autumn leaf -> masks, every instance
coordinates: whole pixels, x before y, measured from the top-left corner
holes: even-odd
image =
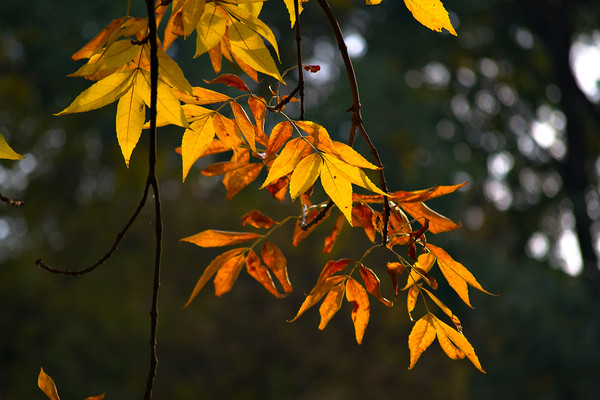
[[[270,273],[268,269],[262,264],[260,259],[253,250],[250,250],[246,257],[246,262],[247,272],[256,280],[260,283],[272,294],[277,298],[281,298],[285,297],[284,295],[279,293],[276,288]]]
[[[270,269],[282,286],[286,293],[290,293],[292,290],[292,286],[289,279],[287,269],[287,260],[279,248],[269,241],[265,240],[262,247],[261,256],[264,262]]]
[[[219,45],[226,34],[227,26],[227,17],[224,12],[215,5],[216,4],[211,2],[206,4],[204,12],[200,19],[199,23],[195,26],[196,30],[196,52],[195,50],[194,58],[199,56],[209,51]]]
[[[358,203],[353,205],[352,212],[352,226],[357,227],[363,227],[365,233],[371,242],[375,242],[375,226],[373,221],[374,215],[372,210],[367,206],[363,204]]]
[[[232,53],[239,57],[242,61],[258,71],[262,72],[275,78],[282,82],[282,78],[269,51],[266,47],[260,35],[241,22],[237,21],[229,26],[229,40]]]
[[[261,189],[293,171],[296,167],[296,166],[300,161],[305,152],[310,151],[309,145],[301,138],[296,138],[289,141],[285,146],[279,155],[274,161],[264,182],[261,187]]]
[[[257,210],[253,210],[246,214],[241,218],[241,223],[243,227],[247,224],[257,228],[269,228],[276,223],[269,217]]]
[[[406,284],[402,290],[406,290],[407,289],[416,283],[422,278],[423,274],[429,272],[433,266],[436,260],[435,256],[430,253],[423,253],[418,257],[417,261],[414,265],[418,270],[412,268]],[[417,271],[423,271],[420,273]]]
[[[263,98],[253,96],[253,97],[248,98],[248,104],[252,112],[256,124],[255,127],[255,133],[256,141],[266,147],[268,144],[269,139],[266,135],[264,128],[266,111],[267,109]]]
[[[460,226],[444,216],[434,211],[422,202],[400,202],[399,205],[403,209],[415,219],[419,219],[423,218],[429,221],[429,231],[436,234],[453,230],[460,228]]]
[[[305,312],[313,306],[317,304],[333,287],[335,285],[346,279],[346,277],[340,276],[333,276],[323,280],[319,280],[315,286],[311,291],[302,304],[295,317],[287,322],[292,322],[296,320]]]
[[[288,11],[290,17],[291,27],[293,28],[295,24],[296,20],[296,15],[295,11],[294,0],[284,0],[284,2]],[[298,0],[298,15],[300,15],[303,9],[302,3],[305,2],[302,0]]]
[[[327,294],[321,305],[319,309],[320,317],[321,317],[319,326],[318,327],[319,330],[323,330],[331,319],[339,310],[341,306],[343,300],[346,287],[346,281],[345,279],[340,282],[333,285]]]
[[[118,29],[122,26],[127,19],[127,17],[122,17],[114,20],[101,31],[91,40],[83,47],[78,51],[72,55],[72,59],[76,61],[82,59],[89,58],[100,48],[106,43],[111,35]]]
[[[421,285],[415,284],[410,287],[410,288],[407,294],[407,310],[409,315],[412,321],[412,316],[411,314],[414,309],[416,305],[417,300],[421,287]]]
[[[216,78],[205,82],[209,84],[220,83],[226,84],[227,86],[236,88],[246,92],[250,92],[249,88],[246,85],[243,80],[236,75],[232,74],[222,74]]]
[[[368,161],[351,147],[343,143],[336,141],[332,141],[332,146],[333,154],[338,158],[346,163],[359,168],[364,168],[376,170],[378,167]]]
[[[213,282],[215,287],[215,295],[219,297],[231,290],[231,289],[237,278],[246,260],[243,252],[227,259],[217,271]]]
[[[236,232],[216,230],[209,229],[188,237],[181,239],[181,241],[189,242],[205,248],[212,247],[219,247],[237,244],[256,239],[260,237],[261,235],[251,232]]]
[[[332,165],[329,159],[325,158],[326,154],[325,153],[324,158],[325,163],[321,169],[320,178],[321,184],[327,194],[346,218],[350,225],[352,222],[351,211],[352,209],[352,189],[351,182],[347,180],[345,176],[339,171],[339,169]]]
[[[294,169],[290,179],[290,187],[289,185],[290,197],[294,200],[299,195],[307,191],[314,183],[320,174],[322,165],[322,159],[319,153],[314,153],[301,160]]]
[[[258,177],[264,165],[260,163],[249,163],[227,173],[223,179],[223,183],[227,191],[226,198],[227,200],[231,200],[234,196],[251,183]]]
[[[413,327],[409,336],[408,342],[410,353],[410,360],[409,369],[412,369],[424,351],[429,347],[436,337],[436,331],[434,323],[435,318],[432,314],[428,313],[417,321]]]
[[[397,191],[389,194],[389,199],[394,201],[406,203],[407,202],[422,202],[445,195],[450,194],[466,185],[469,182],[465,182],[456,185],[446,186],[437,186],[427,189],[416,191],[407,192],[405,191]]]
[[[351,315],[355,330],[355,335],[358,345],[362,343],[363,336],[369,321],[370,315],[370,306],[368,296],[366,290],[357,281],[352,278],[349,278],[346,285],[346,299],[354,305]]]
[[[159,75],[160,79],[169,85],[172,89],[177,90],[178,93],[182,93],[188,95],[193,95],[194,91],[191,85],[184,75],[177,62],[167,55],[159,45],[157,54],[159,63]]]
[[[485,373],[476,355],[473,347],[465,337],[464,335],[446,324],[434,316],[432,314],[432,317],[436,325],[436,330],[438,337],[438,342],[440,336],[446,336],[452,343],[458,349],[470,360],[477,369],[484,373]],[[454,349],[448,347],[446,341],[443,346],[440,340],[440,344],[446,353],[452,358],[453,355],[462,358]]]
[[[450,21],[448,13],[440,0],[405,0],[405,4],[415,19],[428,28],[435,31],[441,32],[443,28],[449,31],[452,35],[457,36],[457,34]]]
[[[332,250],[334,245],[339,237],[345,223],[345,216],[339,212],[335,222],[334,227],[330,235],[325,238],[324,244],[323,253],[328,254]]]
[[[446,251],[441,248],[428,243],[427,248],[436,256],[439,267],[449,284],[469,307],[473,308],[469,300],[468,285],[472,286],[487,294],[491,294],[480,285],[470,271],[469,271],[460,263],[454,260]]]
[[[386,307],[392,307],[393,303],[382,296],[380,286],[380,281],[376,274],[369,268],[365,267],[364,265],[360,264],[360,273],[364,281],[366,290],[374,296],[383,303]]]
[[[212,118],[213,112],[207,109],[206,114],[191,124],[191,129],[186,129],[183,134],[181,150],[182,158],[182,179],[184,182],[190,169],[197,159],[201,157],[209,148],[213,142],[215,131]]]
[[[42,367],[38,377],[38,386],[46,395],[50,400],[60,400],[55,384],[51,377],[45,373]]]
[[[133,79],[133,83],[130,88],[119,100],[117,105],[116,124],[117,139],[127,166],[128,168],[131,155],[133,150],[136,146],[140,138],[146,115],[146,110],[141,92],[144,90],[140,88],[138,75],[136,73]]]
[[[185,37],[186,38],[191,34],[198,24],[203,13],[205,8],[205,0],[184,0],[182,7],[182,20],[184,29]]]
[[[174,89],[174,93],[179,100],[187,104],[202,105],[212,104],[226,102],[230,101],[232,99],[230,97],[222,93],[208,89],[200,87],[192,87],[192,91],[191,94],[184,93]]]
[[[20,160],[24,158],[25,157],[17,153],[9,146],[4,137],[0,132],[0,159]]]
[[[142,47],[138,45],[132,44],[131,40],[120,40],[115,42],[109,47],[105,48],[101,54],[93,55],[87,63],[83,65],[75,72],[69,75],[73,77],[90,77],[102,71],[109,71],[114,70],[126,64],[135,58],[139,54],[142,49]]]
[[[233,113],[237,126],[246,140],[251,149],[256,153],[255,134],[254,125],[250,121],[244,109],[237,103],[237,102],[233,101],[229,103],[232,109]]]
[[[459,319],[456,315],[454,315],[452,311],[432,293],[428,290],[424,288],[422,288],[428,295],[442,310],[452,321],[455,325],[457,330],[462,333],[462,325]]]
[[[291,137],[293,132],[291,123],[288,121],[284,121],[279,123],[272,129],[265,154],[265,158],[268,159],[272,155],[276,154],[288,141]]]

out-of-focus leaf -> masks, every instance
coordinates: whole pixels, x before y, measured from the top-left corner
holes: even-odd
[[[4,137],[0,132],[0,159],[20,160],[24,158],[25,157],[17,153],[9,146]]]
[[[243,227],[247,224],[257,228],[270,228],[275,222],[269,217],[257,210],[253,210],[246,214],[241,218],[241,223]]]
[[[325,238],[324,243],[323,253],[328,254],[333,248],[342,230],[345,223],[345,216],[339,212],[335,222],[334,227],[330,235]]]
[[[46,395],[50,400],[60,400],[55,384],[51,377],[45,373],[42,367],[38,376],[38,386]]]
[[[448,13],[440,0],[405,0],[405,4],[415,19],[428,28],[435,31],[441,32],[443,28],[449,31],[452,35],[457,36],[457,34],[451,23]]]

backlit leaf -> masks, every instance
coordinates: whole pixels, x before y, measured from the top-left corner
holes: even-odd
[[[231,290],[231,289],[241,270],[245,262],[246,258],[243,252],[230,258],[222,264],[222,265],[218,270],[214,279],[215,295],[219,297]]]
[[[51,377],[45,373],[42,367],[38,376],[38,386],[46,395],[50,400],[60,400],[55,384]]]
[[[283,298],[284,296],[277,291],[270,273],[268,269],[262,264],[260,259],[253,250],[250,250],[246,256],[246,260],[247,272],[256,280],[260,283],[273,295],[278,298]]]
[[[401,191],[394,192],[389,194],[389,199],[394,201],[401,202],[421,202],[449,194],[465,186],[469,182],[464,182],[458,185],[446,186],[438,186],[423,190],[409,192]]]
[[[131,40],[121,40],[115,42],[109,47],[96,59],[90,61],[82,66],[75,72],[68,76],[78,76],[82,77],[91,76],[101,71],[109,70],[113,70],[126,64],[134,58],[141,50],[141,46],[132,44]]]
[[[434,316],[428,312],[427,314],[417,321],[413,327],[409,336],[408,342],[410,353],[410,362],[409,369],[412,369],[424,351],[429,347],[436,337],[436,331],[434,323]]]
[[[334,245],[339,237],[345,223],[345,218],[342,213],[338,213],[338,215],[335,222],[334,227],[330,235],[325,238],[324,243],[323,253],[328,254],[332,250]]]
[[[458,359],[462,359],[466,356],[460,349],[453,344],[444,330],[438,325],[436,330],[438,342],[443,350],[448,356],[450,358],[455,360]]]
[[[275,36],[269,26],[267,25],[254,14],[243,7],[238,7],[222,3],[221,6],[237,20],[243,23],[247,27],[261,36],[269,42],[275,51],[279,58],[278,44]]]
[[[419,293],[421,288],[420,285],[415,284],[410,287],[410,288],[407,294],[407,309],[408,313],[412,321],[412,317],[411,314],[414,309],[415,308]]]
[[[4,159],[17,160],[22,159],[25,157],[17,153],[9,146],[4,137],[0,132],[0,159]]]
[[[365,267],[364,265],[360,264],[360,273],[364,281],[366,290],[388,307],[391,307],[394,303],[381,296],[380,281],[376,274],[369,268]]]
[[[297,138],[289,141],[285,146],[279,155],[272,164],[267,177],[261,187],[262,188],[293,171],[300,160],[307,150],[310,151],[309,145],[301,138]]]
[[[358,203],[353,205],[352,212],[352,226],[359,227],[363,227],[365,233],[371,242],[375,242],[375,227],[373,221],[374,214],[372,210],[367,206],[363,204]]]
[[[129,161],[133,150],[137,144],[141,134],[145,119],[146,113],[146,109],[142,98],[135,90],[136,86],[135,84],[130,87],[129,91],[119,99],[117,107],[116,120],[116,129],[118,142],[125,160],[126,165],[129,166]]]
[[[416,219],[424,218],[429,220],[429,231],[436,234],[453,230],[460,228],[460,226],[444,216],[434,211],[422,202],[401,202],[400,205],[406,212]]]
[[[302,314],[320,301],[331,289],[335,285],[340,283],[346,277],[339,276],[335,276],[324,280],[319,280],[315,286],[311,291],[302,304],[295,317],[287,322],[292,322],[298,319]]]
[[[223,183],[227,190],[226,200],[230,200],[244,188],[255,180],[258,176],[263,167],[263,163],[249,163],[226,174],[223,180]]]
[[[450,21],[448,13],[440,0],[405,0],[405,4],[412,14],[415,19],[428,28],[435,31],[441,32],[443,27],[456,37],[457,34]]]
[[[212,247],[218,247],[232,245],[241,243],[259,238],[259,234],[251,232],[236,232],[216,230],[209,229],[211,230],[206,230],[194,235],[181,239],[181,241],[189,242],[205,248]]]
[[[112,34],[123,25],[127,18],[126,17],[122,17],[114,20],[101,31],[91,40],[87,44],[74,54],[72,55],[72,59],[76,61],[82,59],[86,58],[90,58],[98,49],[102,48]]]
[[[115,101],[124,95],[128,91],[132,84],[134,75],[132,71],[116,72],[97,82],[76,97],[74,101],[65,109],[54,115],[62,115],[72,113],[86,112],[103,107]]]
[[[272,130],[269,139],[265,157],[266,158],[277,153],[286,143],[291,137],[293,132],[291,123],[288,121],[284,121],[277,124]]]
[[[443,249],[428,243],[427,248],[436,256],[439,267],[449,284],[469,307],[472,307],[469,300],[468,289],[468,285],[472,286],[486,293],[491,294],[482,288],[470,271],[469,271],[460,263],[456,261]]]
[[[317,153],[313,153],[300,161],[295,168],[291,176],[289,189],[291,198],[293,200],[299,195],[307,191],[314,183],[321,172],[322,160],[321,156]]]
[[[269,217],[257,210],[253,210],[246,214],[241,218],[241,223],[243,227],[247,224],[257,228],[269,228],[276,223]]]
[[[220,83],[226,84],[227,86],[236,88],[243,91],[250,92],[249,88],[246,85],[242,79],[236,75],[232,74],[222,74],[215,78],[205,82],[209,84]]]
[[[333,156],[323,152],[323,157],[327,164],[333,167],[333,168],[337,173],[342,175],[345,179],[354,184],[377,193],[384,194],[366,175],[362,170],[355,166],[348,164]]]
[[[423,253],[418,257],[417,262],[413,265],[426,273],[430,271],[435,262],[436,259],[434,255],[430,253]],[[410,287],[416,283],[421,279],[422,275],[415,270],[411,270],[411,271],[406,284],[402,290],[405,290]]]
[[[183,136],[181,149],[182,155],[183,180],[184,182],[191,167],[196,161],[200,157],[207,151],[213,142],[213,139],[215,135],[215,130],[213,125],[212,112],[208,109],[206,115],[202,118],[197,120],[191,124],[191,129],[186,129]]]
[[[191,128],[186,118],[183,110],[179,101],[169,86],[161,80],[159,78],[157,88],[158,92],[157,101],[157,114],[161,119],[166,121],[170,124],[176,125],[185,128]]]
[[[350,181],[333,165],[327,157],[327,154],[323,154],[325,162],[321,169],[320,180],[325,191],[330,198],[344,215],[349,223],[352,224],[351,212],[352,208],[352,187]]]
[[[195,27],[197,36],[196,41],[196,51],[194,57],[197,57],[213,48],[219,44],[223,38],[225,34],[227,26],[227,17],[223,12],[216,7],[214,3],[211,2],[206,4],[204,12],[199,22]]]
[[[266,147],[268,144],[269,139],[266,135],[264,128],[266,109],[266,105],[263,98],[256,97],[252,97],[248,98],[248,104],[251,110],[256,124],[255,127],[256,132],[255,133],[256,141]]]
[[[307,133],[311,137],[307,139],[313,146],[322,151],[326,151],[333,152],[333,144],[331,139],[326,129],[322,126],[316,123],[309,121],[296,121],[295,123],[297,127],[298,127]]]
[[[366,290],[357,281],[352,278],[348,278],[346,286],[346,299],[353,304],[354,308],[351,314],[352,319],[355,329],[355,336],[358,344],[362,343],[363,336],[369,321],[370,315],[370,304]]]
[[[181,101],[188,104],[203,105],[225,102],[232,100],[230,97],[224,94],[208,89],[200,87],[193,87],[191,94],[184,93],[174,89],[175,96]]]
[[[229,103],[232,109],[236,123],[242,134],[246,140],[252,150],[256,152],[255,135],[254,125],[250,121],[244,109],[237,103],[237,102],[233,101]]]
[[[457,330],[462,331],[462,325],[459,319],[456,315],[452,314],[454,313],[432,293],[426,289],[422,288],[428,295],[442,310],[452,321],[455,325],[457,329]]]
[[[349,146],[343,143],[336,141],[332,141],[333,149],[333,154],[341,160],[350,165],[360,168],[366,168],[375,170],[379,168],[368,161],[361,155]]]
[[[182,20],[186,39],[189,36],[197,26],[204,11],[205,5],[205,0],[184,0],[182,11]]]
[[[234,121],[216,112],[213,116],[213,125],[217,136],[222,143],[227,147],[231,149],[236,153],[241,151],[242,139],[235,127]]]
[[[465,337],[465,336],[432,315],[432,316],[435,321],[438,330],[442,330],[454,345],[463,352],[466,356],[473,364],[477,369],[484,373],[485,373],[476,355],[473,347]]]
[[[287,269],[287,260],[279,248],[269,241],[265,240],[262,247],[261,256],[264,262],[271,270],[282,286],[285,292],[290,293],[292,290],[292,286],[289,279]]]
[[[242,248],[238,248],[229,250],[213,259],[210,264],[206,268],[196,284],[189,298],[183,308],[187,307],[198,294],[209,280],[215,275],[220,268],[229,263],[237,263],[241,257],[242,263],[244,260],[244,252],[248,249]]]
[[[288,11],[290,17],[291,27],[294,27],[296,21],[296,17],[294,0],[284,0],[284,2]],[[299,16],[303,9],[302,5],[303,1],[302,0],[298,0],[298,15],[299,13]]]
[[[319,330],[323,330],[331,319],[339,310],[341,306],[345,291],[346,287],[346,281],[342,281],[341,283],[337,284],[332,287],[323,301],[319,309],[320,317],[321,317],[319,326],[318,327]]]
[[[193,95],[193,89],[189,82],[185,77],[182,70],[176,62],[164,52],[164,51],[160,46],[158,47],[159,75],[160,79],[167,83],[171,88],[175,89],[179,92],[189,95]]]
[[[229,40],[232,52],[245,63],[260,72],[264,73],[282,81],[282,78],[269,51],[266,47],[260,35],[242,23],[235,21],[229,28]]]

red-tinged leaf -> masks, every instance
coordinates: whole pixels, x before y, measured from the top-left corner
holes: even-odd
[[[319,65],[304,65],[303,68],[307,71],[312,73],[316,73],[317,72],[321,69]]]
[[[342,230],[345,223],[345,219],[344,214],[338,213],[335,223],[334,227],[330,235],[325,238],[324,244],[323,253],[327,254],[331,252]]]
[[[346,299],[354,305],[351,315],[355,330],[355,335],[358,345],[362,343],[363,336],[369,321],[370,315],[370,305],[367,292],[357,281],[352,278],[349,278],[346,285]]]
[[[246,264],[248,273],[256,280],[260,283],[272,294],[277,298],[281,298],[285,297],[284,295],[279,293],[275,286],[269,270],[262,264],[260,259],[253,250],[250,250],[246,257]]]
[[[174,89],[174,93],[179,100],[187,104],[199,105],[203,105],[227,102],[231,100],[230,97],[222,93],[208,89],[200,87],[192,87],[192,93],[190,94],[184,93]]]
[[[396,207],[392,207],[389,221],[390,225],[389,235],[391,239],[387,247],[392,247],[395,245],[405,245],[409,242],[412,229],[409,221],[407,217],[402,210]]]
[[[255,163],[251,163],[227,173],[223,179],[223,183],[227,190],[226,200],[230,200],[238,193],[258,177],[263,167],[263,164]]]
[[[210,49],[209,50],[208,52],[211,63],[212,66],[215,73],[218,74],[221,72],[222,66],[222,42],[220,42],[220,43]]]
[[[236,264],[241,256],[242,263],[244,259],[244,252],[248,249],[244,248],[235,248],[237,249],[232,249],[218,256],[214,259],[211,262],[206,268],[196,284],[189,298],[183,307],[186,308],[202,289],[206,284],[217,272],[221,268],[228,263]]]
[[[250,92],[249,89],[241,78],[233,74],[223,74],[212,80],[208,81],[205,80],[206,83],[211,84],[217,83],[221,83],[225,84],[230,87],[233,87],[246,92]]]
[[[278,156],[273,162],[271,166],[267,177],[261,188],[262,188],[293,171],[302,158],[312,151],[312,149],[308,144],[308,143],[301,138],[297,138],[289,141],[285,146]]]
[[[76,61],[82,59],[89,58],[105,45],[111,35],[124,24],[128,17],[122,17],[114,20],[100,32],[82,48],[72,55],[72,59]]]
[[[200,172],[205,176],[215,176],[222,175],[226,173],[234,170],[240,168],[240,164],[236,164],[235,162],[228,161],[226,162],[221,162],[210,165]]]
[[[231,149],[235,152],[241,149],[242,140],[236,131],[235,127],[235,123],[229,118],[225,117],[218,113],[215,113],[212,117],[213,126],[214,126],[215,133],[223,145]]]
[[[442,331],[455,346],[462,351],[478,370],[485,373],[476,355],[473,347],[465,337],[464,335],[460,333],[432,315],[432,317],[437,325],[437,329]]]
[[[423,253],[418,257],[417,261],[414,265],[416,268],[416,270],[412,268],[406,284],[402,290],[405,290],[413,285],[419,281],[422,277],[424,273],[428,273],[434,265],[436,259],[434,255],[430,253]]]
[[[411,286],[407,294],[407,310],[409,315],[412,321],[412,316],[411,314],[414,309],[415,308],[419,292],[420,292],[420,285],[415,284]]]
[[[85,400],[103,400],[105,396],[104,392],[103,394],[96,396],[91,396],[84,399]]]
[[[51,377],[44,372],[42,367],[38,376],[38,386],[46,395],[50,400],[60,400],[55,384]]]
[[[373,221],[373,211],[367,206],[363,204],[358,203],[353,205],[352,212],[352,226],[357,227],[363,227],[365,233],[371,242],[375,242],[375,227]]]
[[[388,262],[387,265],[387,272],[389,275],[391,279],[394,290],[396,297],[398,293],[398,289],[397,276],[402,274],[403,273],[405,269],[404,265],[403,265],[398,262]]]
[[[287,267],[287,260],[279,248],[269,241],[265,240],[262,248],[261,255],[264,262],[271,270],[284,289],[285,293],[289,293],[293,290],[288,276]]]
[[[461,333],[462,333],[462,325],[459,319],[456,315],[454,315],[452,311],[432,293],[426,289],[422,288],[428,295],[442,310],[452,321],[455,325],[457,330]]]
[[[410,362],[409,369],[412,369],[424,351],[429,347],[436,337],[436,332],[434,322],[434,317],[432,314],[428,313],[416,322],[412,329],[408,339],[408,343],[410,352]]]
[[[232,109],[236,123],[242,134],[246,140],[251,149],[256,153],[256,145],[255,132],[254,125],[250,121],[244,109],[237,103],[237,102],[233,101],[229,103]]]
[[[460,226],[444,216],[430,209],[428,206],[421,202],[409,202],[407,203],[400,203],[400,206],[414,218],[418,220],[425,218],[429,221],[429,231],[436,234],[453,230],[460,228]]]
[[[251,232],[235,232],[216,230],[209,229],[201,232],[195,235],[181,239],[181,241],[189,242],[205,248],[212,247],[218,247],[232,245],[241,243],[259,238],[261,235]]]
[[[246,214],[241,218],[241,223],[243,227],[247,224],[257,228],[269,228],[276,223],[269,217],[263,214],[257,210],[253,210]]]
[[[297,313],[295,317],[287,322],[292,322],[296,320],[305,312],[320,301],[331,289],[335,285],[339,284],[341,282],[346,279],[346,277],[340,276],[336,276],[328,278],[322,281],[319,280],[309,294],[305,299]]]
[[[376,274],[370,269],[361,264],[360,267],[360,273],[364,281],[366,290],[374,296],[383,303],[386,307],[392,307],[393,303],[382,296],[380,286],[380,281]]]
[[[266,111],[266,101],[262,98],[253,96],[248,99],[248,104],[251,110],[256,124],[255,129],[255,133],[256,141],[266,147],[268,146],[269,139],[266,135],[264,128],[265,119]]]
[[[450,285],[467,305],[472,308],[469,300],[468,285],[472,286],[488,294],[492,294],[482,288],[471,272],[465,268],[462,264],[454,260],[446,251],[441,248],[428,243],[427,248],[436,256],[439,268]]]
[[[309,135],[311,139],[307,138],[311,143],[315,147],[323,151],[328,151],[333,154],[334,148],[333,143],[326,129],[320,125],[316,123],[309,121],[296,121],[295,124]]]
[[[289,184],[289,179],[286,177],[282,177],[275,182],[270,184],[266,187],[269,192],[273,197],[281,202],[285,201],[285,195],[287,191]]]
[[[323,330],[331,319],[339,310],[341,306],[345,291],[346,287],[346,282],[345,280],[340,283],[333,286],[330,290],[320,306],[319,311],[321,319],[318,328],[319,330]]]
[[[293,130],[290,121],[285,121],[277,124],[272,130],[269,139],[266,152],[265,158],[267,159],[271,156],[276,154],[287,142],[291,138]]]
[[[464,182],[458,185],[446,186],[438,186],[423,190],[409,192],[401,191],[394,192],[389,194],[389,199],[393,201],[400,202],[421,202],[425,201],[442,196],[452,193],[457,190],[466,185],[469,182]]]
[[[346,258],[344,259],[332,260],[327,262],[320,274],[318,279],[318,283],[323,281],[334,274],[341,271],[350,263],[356,261],[351,259]]]
[[[243,266],[246,258],[243,252],[233,257],[222,264],[222,265],[218,270],[214,279],[215,295],[219,297],[231,290],[231,289]]]

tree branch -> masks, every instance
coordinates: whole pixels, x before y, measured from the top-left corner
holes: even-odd
[[[25,202],[18,200],[14,200],[4,196],[1,193],[0,195],[0,201],[5,203],[9,205],[10,206],[14,206],[19,207],[25,204],[23,203]]]

